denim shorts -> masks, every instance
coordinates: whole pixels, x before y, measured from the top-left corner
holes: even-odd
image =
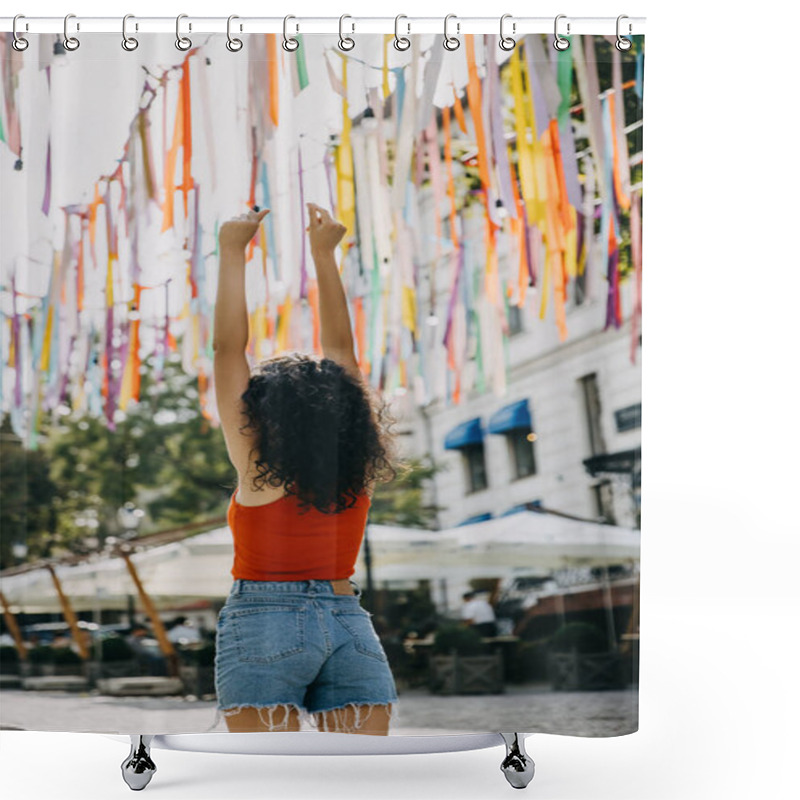
[[[284,708],[284,718],[288,719],[288,707],[296,708],[301,720],[318,729],[315,713],[350,706],[395,704],[397,698],[396,685],[385,652],[374,628],[370,613],[360,605],[361,591],[352,580],[356,595],[337,595],[329,580],[263,581],[236,579],[218,618],[214,677],[217,696],[217,712],[214,726],[226,711],[234,713],[244,706],[259,708],[259,718],[273,730],[279,729],[280,718],[273,718],[274,705]]]

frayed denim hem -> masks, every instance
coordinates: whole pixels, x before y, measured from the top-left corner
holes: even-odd
[[[343,706],[317,710],[311,717],[310,722],[311,727],[318,731],[332,732],[357,733],[370,716],[373,706],[384,707],[390,704],[389,728],[398,721],[399,714],[396,700],[392,701],[376,703],[349,703]],[[347,726],[344,717],[345,711],[352,707],[355,712],[355,718],[352,727]],[[326,712],[332,712],[334,727],[330,728],[327,723],[326,718],[322,715]]]
[[[214,721],[206,732],[210,732],[216,728],[223,716],[231,716],[237,714],[244,708],[255,708],[260,721],[267,731],[289,731],[288,725],[291,709],[297,710],[301,729],[304,725],[321,732],[358,733],[370,716],[373,707],[390,705],[389,728],[398,721],[399,712],[396,699],[388,702],[360,703],[349,703],[345,705],[310,712],[304,708],[293,703],[269,704],[241,704],[224,708],[217,706]],[[355,718],[351,726],[346,724],[345,713],[350,707],[355,711]],[[328,712],[332,712],[334,727],[330,727],[329,721],[322,715]]]

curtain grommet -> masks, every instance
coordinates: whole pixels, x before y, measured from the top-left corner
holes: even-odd
[[[353,49],[355,45],[354,39],[350,36],[344,36],[342,28],[343,22],[346,18],[352,19],[351,15],[345,14],[340,17],[339,24],[339,40],[338,45],[341,50],[345,51],[349,51]],[[351,32],[355,32],[355,24],[353,23]]]
[[[569,40],[560,36],[558,32],[558,21],[562,18],[567,18],[567,16],[563,14],[558,14],[555,19],[554,28],[555,38],[553,44],[554,48],[558,51],[563,51],[569,48],[570,44]],[[567,35],[570,35],[570,24],[568,20],[567,25]]]
[[[402,14],[395,17],[395,32],[393,44],[396,49],[401,52],[408,50],[411,45],[411,42],[409,38],[399,36],[398,27],[399,20],[402,18],[408,19],[406,15]],[[410,35],[410,24],[406,23],[408,28],[408,32]]]
[[[238,15],[229,15],[227,22],[227,36],[226,47],[231,52],[239,52],[243,47],[243,43],[241,39],[232,37],[231,34],[231,21],[234,19],[239,19]]]
[[[500,32],[499,47],[505,51],[510,51],[514,49],[516,45],[515,39],[509,36],[504,35],[503,27],[505,19],[513,17],[511,14],[503,14],[500,20]],[[512,22],[512,33],[516,33],[516,26],[515,22]]]
[[[180,34],[180,20],[189,16],[186,14],[179,14],[176,20],[176,40],[175,45],[177,49],[185,52],[192,47],[191,39]],[[189,30],[191,33],[191,23],[189,23]]]
[[[131,14],[126,14],[123,19],[122,28],[122,40],[121,45],[124,50],[130,52],[136,49],[139,43],[135,37],[129,37],[127,34],[127,20],[135,16]],[[137,32],[138,30],[138,24],[135,25]]]
[[[452,18],[456,18],[456,14],[449,14],[445,16],[444,25],[444,36],[443,47],[449,51],[456,51],[460,46],[461,41],[457,37],[448,35],[448,21]],[[456,22],[456,33],[460,33],[460,23]]]
[[[293,52],[297,50],[299,46],[299,42],[297,38],[287,36],[287,25],[289,19],[296,19],[296,17],[292,15],[288,15],[284,17],[283,30],[283,40],[282,47],[288,52]],[[296,25],[296,31],[298,28]]]
[[[27,49],[29,45],[29,41],[18,34],[17,29],[17,20],[26,16],[19,14],[14,16],[12,29],[13,35],[12,45],[15,50],[21,52]],[[27,29],[27,22],[26,24],[26,31]]]
[[[69,19],[77,16],[74,14],[67,14],[64,19],[64,39],[63,44],[65,49],[71,52],[77,50],[80,45],[80,41],[74,36],[69,36],[67,28]],[[76,23],[76,30],[80,30],[79,23]]]
[[[620,51],[623,52],[630,50],[632,43],[630,39],[622,37],[620,33],[620,21],[623,19],[629,19],[628,15],[621,15],[617,17],[616,32],[617,39],[615,43],[616,48]],[[632,27],[630,21],[628,24],[628,35],[631,36]]]

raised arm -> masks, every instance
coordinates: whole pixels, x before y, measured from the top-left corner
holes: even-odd
[[[310,219],[308,228],[309,238],[318,281],[320,310],[321,342],[324,356],[336,361],[356,375],[362,377],[355,357],[354,341],[346,296],[334,255],[336,247],[346,232],[346,227],[332,218],[328,211],[312,203],[307,203]]]
[[[243,351],[246,347],[249,335],[245,290],[245,270],[246,248],[252,238],[255,234],[261,221],[270,210],[266,209],[259,212],[247,212],[224,223],[219,233],[220,264],[214,322],[214,349],[228,348]]]
[[[219,233],[220,258],[214,329],[214,381],[218,410],[229,457],[241,478],[248,473],[250,451],[255,444],[251,434],[238,430],[246,423],[241,398],[249,383],[250,369],[245,352],[249,335],[245,291],[245,274],[246,248],[268,210],[260,212],[252,211],[225,222]]]

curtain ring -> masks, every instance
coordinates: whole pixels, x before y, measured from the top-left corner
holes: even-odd
[[[629,19],[628,15],[620,15],[617,19],[616,32],[617,40],[615,44],[616,48],[620,51],[626,51],[630,49],[632,45],[632,43],[630,39],[623,38],[620,34],[620,21],[623,19]],[[630,36],[632,28],[630,21],[628,24],[628,32]]]
[[[64,21],[64,46],[67,51],[74,51],[79,47],[80,41],[75,37],[71,37],[68,35],[67,28],[69,18],[74,18],[76,14],[66,14]],[[77,24],[77,30],[79,30],[79,24]]]
[[[499,44],[500,48],[506,51],[513,50],[517,42],[511,37],[504,36],[503,29],[504,19],[511,18],[512,14],[503,14],[500,20],[500,37]],[[512,24],[512,33],[516,33],[516,26],[514,21]]]
[[[339,48],[345,51],[348,51],[353,49],[355,45],[355,40],[351,37],[344,37],[342,28],[342,24],[345,18],[353,19],[349,14],[345,14],[340,17],[339,24]],[[355,24],[352,22],[352,32],[355,32]]]
[[[226,47],[231,52],[237,52],[241,50],[243,46],[243,43],[241,39],[231,37],[231,20],[240,18],[236,15],[232,15],[228,17],[227,26],[227,38]]]
[[[129,37],[126,30],[127,20],[135,16],[131,14],[126,14],[123,19],[122,28],[122,41],[121,45],[123,49],[130,52],[137,48],[139,43],[137,39],[133,37]],[[136,24],[136,30],[138,30],[138,24]]]
[[[192,45],[191,39],[180,34],[180,20],[189,16],[186,14],[179,14],[176,20],[176,48],[182,51],[188,50]],[[189,29],[191,32],[191,23],[189,23]]]
[[[296,19],[296,17],[292,15],[288,15],[284,17],[283,30],[283,48],[287,51],[292,52],[298,49],[299,45],[299,41],[296,38],[287,36],[287,23],[289,19]]]
[[[443,44],[444,48],[450,51],[456,50],[460,45],[460,41],[458,38],[449,36],[447,28],[449,19],[456,18],[456,14],[449,14],[445,17],[444,24],[444,39]],[[456,32],[460,33],[460,23],[456,22]]]
[[[555,38],[553,44],[554,48],[559,51],[563,51],[569,48],[570,42],[566,39],[560,36],[558,32],[558,21],[562,18],[568,18],[563,14],[558,14],[555,19]],[[568,20],[567,25],[567,35],[570,35],[570,24]]]
[[[400,14],[395,19],[395,28],[394,47],[399,51],[406,51],[411,45],[410,39],[404,37],[400,37],[398,33],[398,23],[401,18],[407,19],[406,15]],[[408,29],[408,33],[410,33],[410,24],[406,22]]]
[[[12,45],[14,49],[20,52],[26,50],[29,45],[29,41],[21,36],[17,33],[17,20],[21,18],[25,18],[24,15],[19,14],[14,17],[12,29],[13,31],[13,38]],[[27,22],[26,24],[26,31],[27,29]]]

